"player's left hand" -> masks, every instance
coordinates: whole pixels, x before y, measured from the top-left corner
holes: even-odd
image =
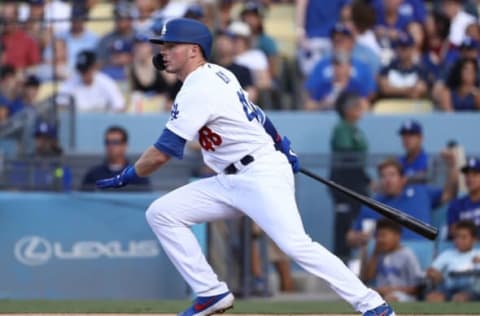
[[[109,178],[103,179],[96,181],[96,186],[101,189],[112,188],[118,188],[122,187],[126,185],[134,179],[138,177],[133,166],[129,166],[124,169],[121,173],[113,177]]]
[[[281,151],[287,158],[292,167],[292,169],[294,173],[298,173],[300,170],[300,163],[298,158],[296,154],[291,148],[291,144],[290,140],[286,137],[283,137],[282,140],[275,145],[277,149]]]

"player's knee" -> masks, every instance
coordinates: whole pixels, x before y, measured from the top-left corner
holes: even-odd
[[[167,213],[162,203],[157,200],[156,200],[149,206],[147,210],[145,215],[148,222],[150,226],[154,226],[163,225],[167,223],[166,214]]]

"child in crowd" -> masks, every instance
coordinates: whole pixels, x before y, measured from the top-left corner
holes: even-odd
[[[427,271],[427,278],[432,281],[435,288],[426,297],[427,301],[434,302],[442,302],[448,300],[459,302],[471,301],[480,298],[479,288],[475,290],[475,285],[476,279],[475,272],[479,273],[480,267],[480,249],[475,249],[476,233],[476,226],[472,221],[466,220],[460,220],[456,225],[453,233],[455,249],[448,249],[442,252],[434,261],[431,266]]]
[[[415,301],[419,288],[418,286],[422,276],[420,265],[413,251],[401,244],[401,228],[399,224],[387,219],[381,219],[377,221],[375,237],[375,247],[373,253],[362,265],[361,277],[365,282],[369,282],[388,301]]]

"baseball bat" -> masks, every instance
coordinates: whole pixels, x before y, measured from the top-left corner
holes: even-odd
[[[369,207],[373,210],[411,230],[431,240],[435,240],[438,235],[438,228],[428,224],[410,215],[395,208],[389,206],[376,200],[358,193],[332,181],[324,178],[306,169],[302,168],[301,167],[300,172],[322,183],[339,191]]]

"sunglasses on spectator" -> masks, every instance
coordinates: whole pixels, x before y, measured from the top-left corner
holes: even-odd
[[[125,141],[120,139],[106,139],[104,142],[105,146],[116,145],[114,146],[121,145],[125,144]]]

